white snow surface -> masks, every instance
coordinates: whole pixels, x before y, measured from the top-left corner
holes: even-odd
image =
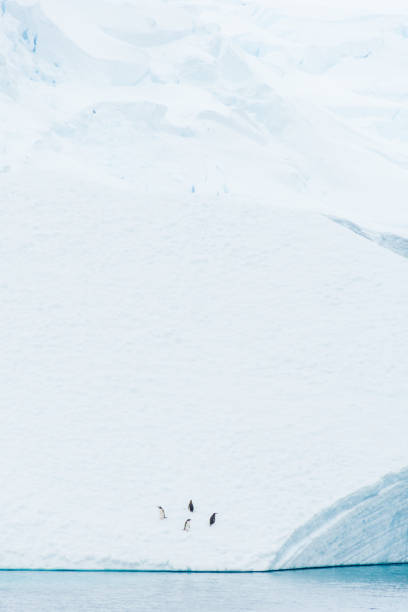
[[[49,568],[239,570],[407,560],[406,514],[408,447],[406,442],[408,382],[408,220],[406,199],[408,163],[408,15],[405,2],[258,0],[45,0],[37,1],[0,1],[0,211],[1,371],[0,483],[0,568]],[[190,497],[196,506],[189,533],[182,530]],[[156,506],[163,505],[169,518],[160,522]],[[211,512],[219,512],[214,526],[207,525]]]

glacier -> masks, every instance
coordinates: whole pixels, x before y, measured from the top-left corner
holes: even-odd
[[[408,317],[406,184],[407,180],[407,18],[403,2],[307,3],[290,0],[201,0],[2,0],[0,11],[0,184],[1,201],[0,319],[2,395],[0,480],[2,484],[0,568],[222,570],[255,570],[408,561],[405,529]],[[182,531],[190,498],[196,506],[189,534]],[[166,508],[167,521],[158,521],[157,504]],[[207,517],[218,511],[217,524],[209,530]]]

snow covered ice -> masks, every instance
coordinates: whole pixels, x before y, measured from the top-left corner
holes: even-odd
[[[408,16],[403,2],[319,2],[273,1],[45,0],[38,2],[4,0],[0,5],[0,135],[1,250],[0,267],[2,358],[0,568],[257,569],[408,560],[404,533],[407,453],[408,342],[407,217],[408,121]],[[169,519],[159,521],[157,506],[162,504]],[[209,529],[208,517],[218,511],[216,524]],[[191,518],[191,531],[182,531],[185,519]],[[195,511],[189,516],[187,503],[193,498]]]

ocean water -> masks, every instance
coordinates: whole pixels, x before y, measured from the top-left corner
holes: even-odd
[[[408,565],[324,569],[267,573],[241,574],[148,573],[96,572],[0,572],[0,610],[10,612],[52,611],[67,612],[104,612],[143,611],[178,612],[182,610],[206,612],[304,612],[357,611],[406,612],[408,608]]]

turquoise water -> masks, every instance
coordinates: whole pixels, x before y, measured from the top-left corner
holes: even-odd
[[[126,611],[195,612],[329,612],[333,611],[350,612],[355,611],[408,612],[408,566],[378,566],[376,567],[340,568],[287,572],[248,574],[128,573],[50,572],[0,572],[0,610],[10,612],[52,611],[65,612],[122,612]]]

